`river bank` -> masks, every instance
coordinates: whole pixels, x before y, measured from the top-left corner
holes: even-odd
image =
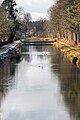
[[[8,60],[13,60],[11,59],[16,58],[20,56],[20,52],[19,47],[20,49],[21,43],[19,42],[16,42],[12,43],[5,45],[4,46],[0,48],[0,66],[3,65],[4,62]]]
[[[61,50],[64,54],[69,60],[69,61],[75,65],[80,68],[80,44],[76,45],[74,42],[74,41],[65,40],[61,39],[63,40],[56,40],[57,41],[52,44],[54,45]],[[28,38],[28,40],[49,40],[47,41],[51,40],[55,40],[53,38],[40,38],[34,37],[32,38]]]
[[[73,41],[61,40],[56,40],[58,41],[52,44],[54,45],[61,50],[64,54],[69,60],[69,61],[75,65],[80,68],[80,45],[77,45],[72,42]]]
[[[52,44],[61,50],[62,53],[63,51],[64,55],[65,56],[69,59],[69,61],[75,65],[80,68],[80,44],[76,45],[75,43],[74,45],[74,42],[66,40],[55,40],[57,41]],[[21,45],[20,46],[20,41],[16,42],[18,41],[14,42],[13,44],[8,45],[8,47],[6,46],[7,47],[3,46],[2,49],[3,47],[4,51],[2,50],[0,50],[0,63],[2,63],[2,61],[6,60],[8,58],[12,58],[17,55],[15,54],[18,53],[18,49]],[[49,40],[47,41],[52,40],[54,39],[52,38],[39,38],[35,37],[37,38],[33,37],[35,38],[28,38],[28,40]],[[4,48],[4,47],[6,48],[4,49]]]

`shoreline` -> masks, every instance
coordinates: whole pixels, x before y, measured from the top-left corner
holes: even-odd
[[[44,38],[34,37],[29,39],[30,40],[34,40],[32,39],[37,40],[48,40],[48,41],[52,40],[56,40],[56,42],[53,43],[54,46],[60,49],[60,51],[64,53],[64,54],[71,63],[75,65],[79,68],[80,68],[80,42],[77,46],[74,41],[70,40],[63,40],[65,39],[57,40],[55,39],[57,38]]]
[[[64,53],[64,54],[72,64],[76,65],[79,69],[80,67],[80,45],[76,45],[73,43],[69,41],[65,40],[58,40],[54,43],[52,44],[61,50],[60,51]]]

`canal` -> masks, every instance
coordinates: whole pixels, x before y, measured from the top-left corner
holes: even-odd
[[[21,51],[21,55],[20,59],[16,59],[7,61],[0,67],[0,120],[80,120],[80,70],[70,63],[62,53],[56,48],[52,46],[22,46]]]

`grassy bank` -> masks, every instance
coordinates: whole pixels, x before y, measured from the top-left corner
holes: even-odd
[[[28,40],[51,40],[53,38],[49,38],[39,37],[29,37],[25,39]]]
[[[69,41],[70,42],[63,40],[61,40],[54,43],[54,45],[60,49],[69,60],[70,62],[74,64],[78,67],[80,68],[80,46],[79,45],[75,45],[75,44]]]

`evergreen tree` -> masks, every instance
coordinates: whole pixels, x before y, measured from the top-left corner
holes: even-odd
[[[17,11],[14,7],[17,5],[15,1],[16,0],[4,0],[2,4],[2,6],[8,14],[8,17],[13,20],[15,21],[16,17],[15,12]]]
[[[20,29],[20,23],[18,22],[16,14],[17,10],[18,9],[15,9],[16,4],[17,5],[15,1],[16,0],[4,0],[2,4],[2,6],[7,13],[8,14],[8,18],[11,19],[12,23],[13,21],[13,27],[12,25],[11,30],[9,36],[9,42],[13,42],[14,36],[15,38],[16,31]]]
[[[13,26],[12,21],[9,19],[8,18],[6,13],[2,7],[0,7],[0,17],[1,15],[0,22],[0,47],[2,43],[4,43],[2,44],[9,42],[7,40],[7,36],[8,36],[10,31],[10,27]]]

